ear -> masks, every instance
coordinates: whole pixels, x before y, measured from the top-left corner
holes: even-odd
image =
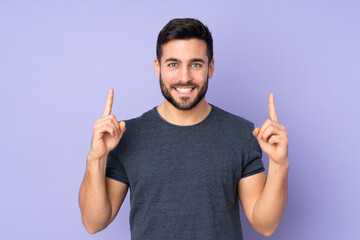
[[[210,63],[209,66],[209,79],[211,79],[213,75],[214,71],[214,58],[213,58]]]
[[[154,59],[154,61],[155,71],[158,78],[160,77],[160,63],[157,58],[156,56]]]

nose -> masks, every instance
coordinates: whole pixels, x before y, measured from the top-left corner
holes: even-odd
[[[186,66],[184,66],[180,69],[179,78],[178,80],[182,82],[187,82],[191,81],[191,73],[188,67]]]

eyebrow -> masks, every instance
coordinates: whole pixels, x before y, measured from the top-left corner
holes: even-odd
[[[203,59],[199,58],[194,58],[189,61],[191,62],[198,62],[205,63],[205,61]],[[181,61],[175,58],[169,58],[164,61],[166,62],[181,62]]]
[[[179,62],[179,60],[175,58],[169,58],[164,61],[166,62]]]

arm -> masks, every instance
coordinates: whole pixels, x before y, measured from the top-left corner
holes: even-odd
[[[81,211],[82,219],[83,224],[88,232],[93,234],[106,228],[113,220],[116,216],[127,194],[128,186],[125,184],[109,178],[105,177],[106,162],[107,156],[101,159],[92,159],[88,156],[86,173],[81,186],[79,194],[79,203]]]
[[[246,217],[254,229],[258,232],[266,236],[270,236],[276,229],[279,226],[283,212],[285,208],[287,200],[287,177],[289,164],[282,166],[276,165],[270,161],[267,179],[264,172],[240,179],[238,183],[238,188],[239,198]]]
[[[110,179],[105,177],[106,168],[106,164],[109,152],[113,150],[118,144],[122,136],[126,129],[123,121],[119,123],[115,117],[111,112],[114,93],[113,89],[110,88],[104,111],[103,117],[95,121],[92,140],[91,147],[87,160],[87,166],[86,171],[79,193],[79,202],[83,224],[89,233],[95,233],[102,230],[108,226],[116,216],[127,193],[128,188],[126,184]]]
[[[238,194],[245,213],[250,223],[255,230],[266,236],[270,236],[276,229],[280,223],[287,201],[288,188],[287,179],[289,166],[288,153],[288,137],[285,126],[281,125],[278,120],[274,103],[274,97],[272,93],[269,96],[269,111],[270,119],[267,119],[261,128],[256,128],[252,133],[257,139],[261,148],[269,157],[269,166],[267,179],[264,173],[256,174],[239,180],[238,185]]]

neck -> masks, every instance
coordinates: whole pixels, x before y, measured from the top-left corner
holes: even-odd
[[[202,121],[207,117],[211,110],[211,106],[205,101],[204,97],[195,107],[189,110],[180,110],[176,108],[170,103],[166,100],[161,104],[157,107],[157,109],[160,115],[167,121],[173,124],[181,126],[187,126],[194,125],[201,122]]]

